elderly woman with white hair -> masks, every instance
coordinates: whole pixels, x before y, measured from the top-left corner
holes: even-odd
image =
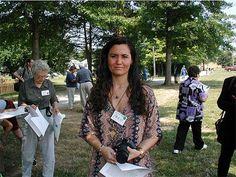
[[[55,114],[59,112],[58,101],[54,87],[51,81],[46,78],[50,69],[48,65],[45,61],[41,60],[37,60],[33,63],[32,70],[33,78],[29,79],[23,83],[21,87],[19,92],[18,103],[20,105],[29,105],[34,109],[38,108],[44,117],[49,123],[49,125],[46,131],[44,136],[38,137],[31,127],[26,123],[22,130],[24,135],[22,143],[22,177],[31,177],[32,169],[32,165],[37,147],[38,144],[40,144],[42,152],[43,162],[43,170],[42,177],[53,177],[54,173],[55,159],[54,144],[54,140],[53,119],[52,114]]]

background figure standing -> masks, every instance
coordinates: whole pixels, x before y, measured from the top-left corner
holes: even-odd
[[[25,63],[24,67],[19,69],[13,73],[14,76],[19,79],[20,82],[23,82],[27,80],[28,79],[33,77],[31,67],[32,69],[32,65],[34,61],[33,59],[27,59],[25,62]]]
[[[67,72],[66,79],[67,94],[68,96],[68,107],[71,111],[73,108],[74,104],[74,100],[75,90],[77,86],[77,82],[75,72],[76,72],[76,68],[75,66],[72,66],[69,68],[69,72]]]
[[[148,81],[147,80],[149,76],[149,73],[147,69],[145,68],[144,67],[143,73],[143,77],[144,81]]]
[[[92,75],[92,74],[90,70],[86,68],[82,65],[80,65],[80,68],[78,72],[77,73],[76,77],[77,79],[77,83],[78,81],[80,85],[79,90],[80,96],[82,107],[83,111],[86,104],[87,97],[90,95],[91,89],[93,87],[92,80],[93,82]]]
[[[38,108],[42,114],[44,118],[48,121],[49,125],[46,130],[45,135],[38,138],[37,134],[33,130],[25,121],[25,125],[23,128],[23,132],[24,136],[22,142],[22,177],[32,177],[32,166],[34,158],[35,153],[37,148],[37,145],[40,144],[42,154],[43,164],[43,170],[42,177],[53,177],[54,175],[55,157],[53,119],[52,114],[57,114],[59,111],[58,105],[58,101],[54,87],[51,81],[47,79],[49,70],[50,70],[48,65],[45,61],[41,60],[36,60],[32,67],[33,78],[26,80],[22,85],[19,92],[18,101],[18,105],[26,105],[30,106],[34,109]]]
[[[183,65],[180,72],[180,77],[181,81],[184,81],[186,78],[187,74],[187,70],[185,66],[186,65]]]
[[[138,60],[136,57],[136,52],[134,46],[127,38],[122,37],[118,37],[110,40],[104,47],[102,51],[99,69],[96,82],[92,90],[85,108],[81,124],[80,132],[80,136],[93,147],[91,160],[89,166],[89,177],[102,177],[99,171],[105,164],[107,162],[114,164],[120,160],[134,164],[151,168],[151,161],[149,152],[151,148],[160,142],[161,138],[161,132],[159,118],[158,106],[152,89],[148,86],[141,82],[141,75],[138,66]],[[118,153],[117,146],[120,145],[121,141],[127,141],[133,144],[135,146],[124,149],[127,156],[124,157]],[[149,174],[144,177],[150,177],[153,175]]]
[[[202,139],[201,129],[202,125],[203,113],[203,102],[207,100],[208,95],[207,90],[203,89],[205,88],[203,84],[198,80],[199,76],[200,70],[197,66],[193,66],[189,67],[188,72],[189,78],[180,84],[179,91],[179,101],[178,103],[176,117],[179,121],[179,125],[177,129],[176,141],[174,145],[174,149],[173,153],[176,154],[181,153],[184,148],[184,146],[188,130],[191,125],[193,137],[193,141],[195,145],[195,149],[199,150],[208,148],[207,147],[207,146]]]
[[[228,78],[227,77],[224,81],[221,93],[218,99],[217,103],[219,108],[226,112],[225,113],[223,120],[223,125],[221,131],[222,131],[221,140],[222,138],[221,145],[221,151],[218,163],[218,177],[227,177],[230,165],[231,159],[236,148],[236,76]]]
[[[174,81],[177,85],[178,81],[179,74],[178,70],[178,66],[177,65],[174,69]]]

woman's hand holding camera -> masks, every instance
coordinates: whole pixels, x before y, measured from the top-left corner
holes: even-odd
[[[106,161],[113,164],[117,163],[116,157],[116,153],[115,152],[112,148],[105,146],[101,146],[99,150],[103,157]]]
[[[143,158],[144,154],[143,150],[141,149],[133,149],[128,146],[127,148],[129,152],[128,162],[129,161],[130,161],[136,158],[141,158],[139,159]]]

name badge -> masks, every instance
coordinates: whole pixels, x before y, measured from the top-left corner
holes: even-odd
[[[114,112],[111,117],[112,121],[113,120],[122,126],[123,126],[125,122],[127,119],[127,117],[119,112],[118,111],[114,111]]]
[[[49,94],[49,90],[43,90],[42,92],[41,90],[41,95],[44,96],[50,95]]]

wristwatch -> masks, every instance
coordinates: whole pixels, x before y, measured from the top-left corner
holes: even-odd
[[[137,149],[140,153],[139,158],[142,159],[145,155],[145,154],[142,148],[138,147]]]

